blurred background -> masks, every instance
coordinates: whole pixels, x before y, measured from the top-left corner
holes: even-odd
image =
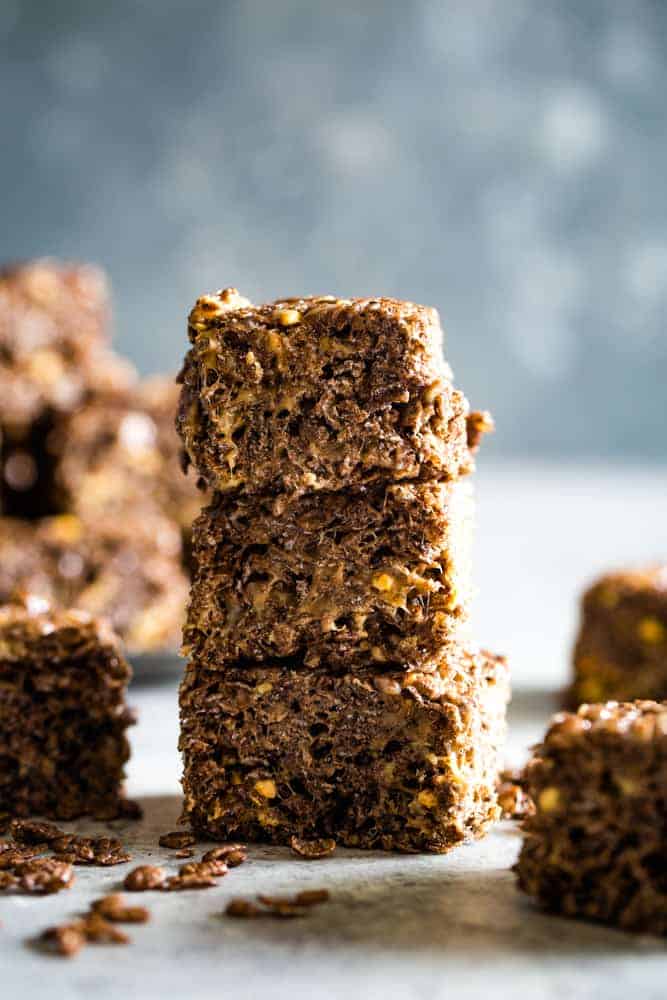
[[[230,284],[257,300],[293,293],[390,294],[438,306],[446,328],[446,353],[473,406],[490,408],[499,427],[480,459],[479,634],[511,655],[516,679],[558,683],[565,677],[579,594],[586,579],[611,565],[651,561],[667,552],[667,448],[667,5],[661,0],[346,0],[117,0],[112,4],[70,0],[1,0],[0,5],[3,212],[0,257],[11,258],[48,254],[95,260],[107,268],[114,283],[117,344],[146,372],[176,370],[185,349],[185,316],[197,295]]]
[[[493,410],[499,429],[488,454],[626,456],[664,462],[667,366],[667,3],[648,0],[336,0],[335,5],[304,0],[115,0],[113,5],[77,0],[3,0],[0,4],[3,216],[0,238],[2,259],[44,254],[91,258],[108,268],[115,288],[117,340],[145,372],[177,366],[183,352],[185,315],[197,294],[231,283],[258,299],[289,293],[389,294],[437,305],[446,324],[448,357],[473,404]]]

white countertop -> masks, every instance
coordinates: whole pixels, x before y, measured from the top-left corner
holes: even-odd
[[[506,997],[518,1000],[585,998],[664,1000],[667,977],[667,946],[663,941],[539,914],[516,890],[510,868],[520,843],[515,825],[503,822],[483,840],[442,857],[373,854],[340,850],[327,861],[304,862],[279,849],[251,848],[249,861],[209,890],[135,897],[153,913],[150,925],[127,928],[134,942],[128,947],[91,946],[70,961],[47,957],[26,946],[26,939],[51,923],[68,919],[102,893],[116,888],[128,867],[78,870],[75,888],[50,898],[0,897],[0,996],[13,1000],[109,1000],[113,998],[286,998],[411,1000]],[[516,683],[506,760],[517,763],[542,732],[555,703],[554,691],[565,681],[577,593],[586,579],[608,565],[654,559],[667,554],[667,524],[664,518],[667,474],[636,469],[582,469],[519,464],[480,470],[480,523],[476,569],[481,589],[476,616],[482,643],[510,655]],[[131,699],[141,714],[134,732],[128,792],[141,800],[147,815],[141,824],[126,824],[121,835],[138,862],[162,860],[168,853],[157,847],[158,834],[174,828],[179,809],[176,688],[173,679],[155,687],[134,686]],[[298,921],[232,920],[221,915],[228,897],[276,891],[293,891],[305,886],[329,888],[332,900]]]

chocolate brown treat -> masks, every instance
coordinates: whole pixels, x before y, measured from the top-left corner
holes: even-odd
[[[201,835],[224,841],[234,837],[289,845],[294,837],[302,841],[329,837],[346,846],[444,852],[471,835],[480,835],[498,814],[495,792],[498,745],[503,735],[508,686],[506,662],[487,653],[467,652],[457,645],[444,658],[437,673],[361,673],[336,676],[317,670],[293,670],[278,666],[259,669],[231,668],[221,671],[190,664],[181,687],[181,747],[184,757],[184,817]]]
[[[211,487],[221,491],[301,493],[316,490],[332,490],[388,480],[453,478],[472,469],[472,458],[467,439],[468,403],[451,385],[451,373],[440,359],[442,333],[436,310],[391,299],[336,299],[332,296],[287,299],[256,307],[231,288],[199,299],[188,318],[191,344],[180,378],[183,384],[178,425],[188,458]]]
[[[0,270],[0,344],[2,348],[0,367],[0,386],[3,429],[13,438],[21,438],[28,428],[47,413],[72,411],[84,398],[88,389],[87,375],[106,342],[109,313],[108,286],[102,271],[87,265],[63,264],[50,260],[38,260]]]
[[[135,378],[132,366],[112,354],[107,343],[109,305],[106,280],[102,272],[93,267],[42,260],[0,270],[0,397],[3,401],[0,417],[0,464],[4,514],[33,518],[59,510],[54,480],[61,420],[94,396],[108,396],[126,389]]]
[[[583,596],[581,626],[574,653],[574,680],[568,695],[568,704],[575,709],[581,702],[626,701],[637,699],[667,700],[667,566],[663,565],[642,570],[613,573],[602,577]]]
[[[373,663],[382,668],[436,670],[441,647],[452,639],[465,621],[470,587],[470,549],[473,501],[469,483],[406,483],[378,484],[352,492],[322,492],[278,499],[222,494],[195,521],[194,532],[195,573],[184,634],[184,653],[209,666],[223,666],[243,661],[255,666],[287,657],[311,667],[326,666],[330,671],[349,672]]]
[[[524,822],[525,838],[516,868],[520,888],[536,898],[541,905],[552,911],[613,924],[631,930],[667,935],[667,743],[667,704],[644,701],[581,706],[577,714],[558,714],[524,773],[524,788],[535,804],[535,814]]]
[[[197,489],[194,471],[185,476],[181,461],[181,446],[174,424],[180,390],[173,379],[158,377],[142,383],[122,397],[90,403],[75,414],[64,427],[61,457],[56,472],[64,508],[91,520],[113,516],[164,516],[177,524],[188,542],[192,522],[206,501],[206,496]]]
[[[181,566],[181,539],[177,527],[161,516],[144,517],[127,515],[121,518],[107,516],[85,521],[72,515],[64,515],[32,521],[0,518],[0,601],[7,602],[20,591],[44,598],[58,608],[75,607],[107,619],[132,653],[178,648],[187,600],[188,584]]]
[[[35,600],[26,607],[5,605],[0,612],[0,809],[18,816],[39,815],[63,820],[119,806],[122,793],[123,768],[130,752],[124,732],[133,720],[124,702],[130,671],[114,635],[84,612],[46,612]]]

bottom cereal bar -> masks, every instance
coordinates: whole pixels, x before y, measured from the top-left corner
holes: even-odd
[[[516,868],[520,887],[551,911],[615,924],[628,929],[667,935],[667,703],[641,702],[582,706],[576,714],[558,714],[524,773],[523,785],[535,804],[535,814],[526,820],[523,847]]]
[[[87,813],[111,815],[122,806],[123,768],[129,754],[125,731],[133,719],[125,704],[125,693],[131,672],[112,633],[83,612],[48,612],[41,601],[32,598],[27,607],[7,605],[0,608],[0,811],[20,816],[35,815],[67,819]]]
[[[495,792],[498,747],[503,738],[508,687],[507,665],[501,657],[453,648],[435,674],[372,672],[334,676],[315,670],[275,667],[214,670],[190,664],[181,688],[181,747],[184,757],[185,815],[196,831],[216,839],[241,838],[287,844],[293,836],[306,840],[327,836],[349,846],[443,853],[469,836],[480,835],[498,814]]]

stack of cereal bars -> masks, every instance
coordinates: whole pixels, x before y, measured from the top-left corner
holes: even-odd
[[[237,837],[289,844],[325,839],[359,847],[442,852],[484,830],[497,814],[494,786],[509,690],[505,660],[473,647],[467,633],[472,518],[471,455],[490,422],[486,414],[472,413],[440,358],[442,332],[435,310],[390,299],[303,298],[255,306],[231,288],[199,299],[188,320],[191,347],[184,363],[178,427],[188,458],[214,494],[193,529],[194,573],[184,639],[188,665],[181,689],[181,747],[184,757],[185,815],[197,832],[218,839]]]
[[[188,591],[187,568],[183,563],[183,541],[187,546],[189,524],[201,504],[193,477],[185,478],[179,466],[180,445],[172,421],[179,391],[172,378],[140,382],[130,363],[113,352],[109,340],[109,292],[104,274],[94,267],[40,260],[0,269],[0,602],[8,602],[24,592],[47,599],[54,607],[77,608],[107,618],[132,653],[177,649]]]

